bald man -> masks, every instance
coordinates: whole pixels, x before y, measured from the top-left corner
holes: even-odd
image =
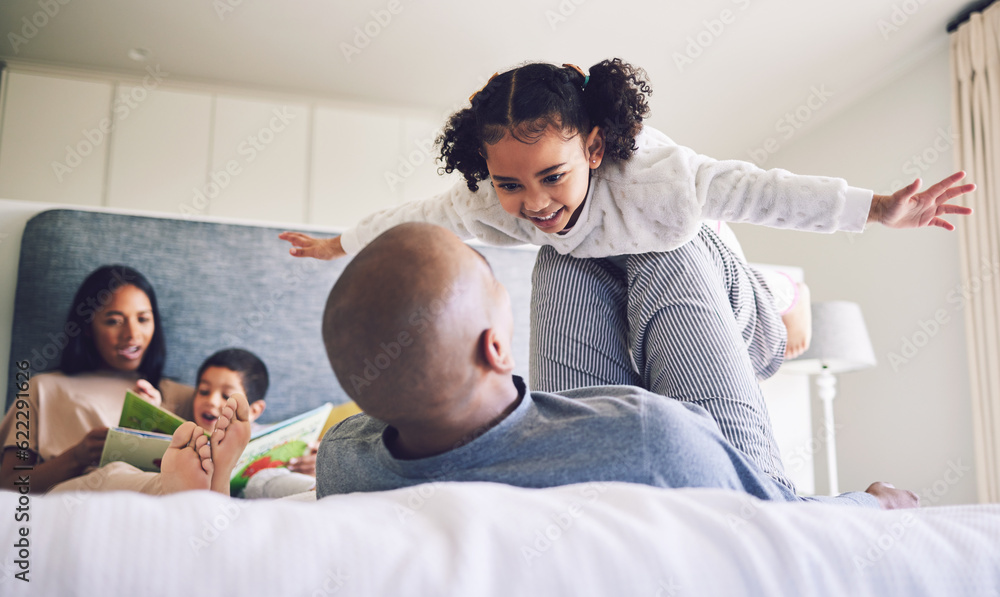
[[[734,489],[768,500],[800,500],[789,488],[773,480],[723,438],[715,421],[699,406],[676,401],[632,386],[591,387],[555,393],[530,392],[514,371],[511,349],[513,319],[508,295],[483,257],[444,228],[413,222],[388,230],[359,253],[345,269],[330,293],[323,319],[323,335],[330,362],[341,385],[364,412],[332,428],[322,442],[317,461],[317,495],[387,490],[435,481],[491,481],[526,487],[543,487],[594,481],[624,481],[663,487],[706,487]],[[854,492],[828,499],[840,503],[889,508],[916,505],[915,495],[878,482],[862,493]]]

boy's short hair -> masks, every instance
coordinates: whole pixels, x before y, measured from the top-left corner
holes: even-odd
[[[238,348],[229,348],[218,351],[207,358],[199,367],[196,378],[196,383],[200,384],[201,378],[205,370],[211,367],[219,367],[228,369],[240,375],[248,403],[252,403],[264,398],[269,384],[269,377],[267,369],[262,360],[251,352]]]

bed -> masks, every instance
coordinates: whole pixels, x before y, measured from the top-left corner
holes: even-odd
[[[1000,505],[935,507],[909,511],[874,511],[831,505],[770,503],[722,490],[667,490],[621,483],[594,483],[536,490],[483,483],[431,483],[404,490],[330,497],[317,501],[311,493],[288,500],[247,502],[199,491],[158,498],[126,493],[75,493],[29,496],[0,491],[0,595],[277,595],[644,595],[666,597],[705,595],[976,595],[1000,597]],[[190,383],[203,356],[234,344],[259,352],[273,373],[266,420],[278,420],[322,403],[347,400],[327,365],[318,324],[326,295],[344,264],[293,260],[275,238],[280,229],[248,224],[155,217],[90,210],[56,209],[33,216],[21,230],[9,363],[27,358],[41,372],[58,342],[63,312],[84,275],[103,263],[124,262],[147,274],[157,291],[169,349],[167,376]],[[525,375],[532,250],[481,248],[510,292],[516,321],[523,323],[514,336],[518,372]]]

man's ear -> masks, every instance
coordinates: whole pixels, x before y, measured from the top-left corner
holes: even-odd
[[[585,154],[588,161],[588,165],[591,169],[595,169],[600,166],[603,160],[606,145],[603,130],[599,127],[595,125],[588,135],[585,141]]]
[[[491,328],[483,332],[480,338],[481,344],[481,351],[487,366],[495,372],[503,374],[508,374],[512,372],[515,364],[511,351],[511,346],[504,340],[504,336],[495,329]]]
[[[264,411],[266,407],[266,402],[262,399],[249,404],[249,420],[252,421],[256,420]]]

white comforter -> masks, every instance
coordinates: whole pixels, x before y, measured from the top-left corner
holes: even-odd
[[[665,490],[621,483],[593,483],[534,491],[485,483],[435,483],[405,490],[337,496],[310,503],[289,500],[248,502],[197,491],[157,499],[135,494],[61,494],[29,498],[27,525],[14,519],[20,496],[0,491],[0,595],[112,595],[412,595],[416,596],[625,595],[675,597],[723,595],[938,596],[978,595],[1000,597],[1000,505],[940,507],[909,511],[878,511],[839,506],[761,502],[741,494],[719,490]],[[21,570],[19,560],[27,562],[29,583],[15,577]],[[17,548],[21,527],[27,527],[27,547]]]

